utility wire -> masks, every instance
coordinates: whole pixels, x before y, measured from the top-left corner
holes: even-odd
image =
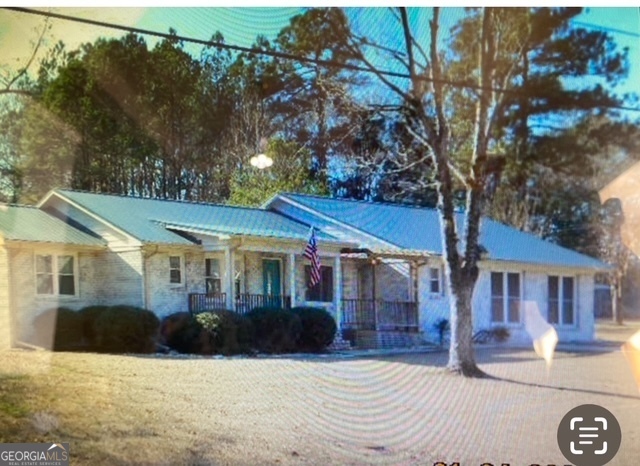
[[[591,23],[573,20],[572,19],[571,23],[577,26],[599,30],[607,32],[626,35],[637,38],[640,38],[640,33],[636,33],[629,31],[621,29],[604,26],[599,25]]]
[[[170,33],[164,33],[146,29],[138,28],[57,13],[21,7],[0,7],[0,8],[17,12],[76,22],[101,27],[119,30],[127,32],[193,43],[228,50],[266,56],[327,67],[370,73],[375,73],[370,68],[358,66],[350,63],[332,60],[316,59],[288,53],[258,48],[248,47],[201,39]],[[471,83],[441,79],[435,79],[419,75],[413,77],[409,74],[387,70],[375,70],[379,74],[385,76],[406,79],[415,79],[419,81],[444,84],[450,86],[478,90],[489,90],[502,93],[519,93],[519,90],[487,87],[479,86]],[[640,112],[640,108],[621,106],[600,106],[600,108],[606,108],[637,112]],[[589,23],[580,23],[584,26],[600,27]]]

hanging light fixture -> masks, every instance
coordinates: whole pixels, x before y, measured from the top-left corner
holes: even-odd
[[[262,153],[255,156],[250,159],[250,164],[255,167],[259,169],[264,169],[269,167],[273,165],[273,159],[266,155]]]
[[[258,154],[250,158],[250,164],[259,169],[265,169],[273,165],[273,159],[264,153],[266,151],[267,143],[267,138],[261,138],[259,146]]]

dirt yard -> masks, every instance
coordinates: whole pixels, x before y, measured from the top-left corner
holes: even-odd
[[[0,442],[59,441],[71,443],[72,464],[198,464],[263,465],[313,464],[400,464],[431,465],[438,461],[473,466],[485,462],[496,465],[566,464],[556,442],[556,429],[563,415],[573,407],[586,403],[600,404],[614,413],[622,426],[623,444],[612,465],[635,465],[640,451],[640,394],[624,357],[615,345],[602,345],[599,351],[558,352],[550,371],[531,350],[478,349],[477,355],[481,367],[496,379],[466,380],[443,373],[447,353],[430,353],[350,358],[187,359],[38,352],[13,350],[0,354]],[[621,342],[636,329],[602,325],[600,336]]]

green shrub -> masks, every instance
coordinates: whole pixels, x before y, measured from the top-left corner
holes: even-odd
[[[247,317],[229,310],[215,310],[213,311],[196,314],[195,318],[205,331],[209,333],[212,353],[221,354],[229,355],[250,352],[252,340],[252,326],[251,322]]]
[[[98,305],[85,307],[78,311],[81,319],[84,342],[88,348],[96,348],[96,328],[95,330],[96,321],[100,315],[110,308],[108,306]]]
[[[357,345],[357,330],[353,328],[343,328],[341,331],[341,335],[342,339],[348,341],[352,347]]]
[[[35,332],[34,339],[34,344],[48,348],[57,351],[68,351],[82,349],[83,342],[82,321],[79,313],[70,309],[64,307],[48,309],[40,314],[34,321]]]
[[[510,336],[510,331],[505,327],[500,326],[485,330],[481,330],[475,333],[472,340],[476,343],[485,344],[493,341],[498,343],[505,342]]]
[[[492,337],[493,340],[500,343],[500,342],[504,342],[508,340],[510,336],[510,332],[507,327],[498,326],[500,327],[495,327],[490,330]]]
[[[442,318],[435,322],[433,327],[437,331],[439,339],[439,346],[443,346],[446,337],[450,331],[450,325],[448,319]]]
[[[246,314],[252,323],[254,331],[254,344],[257,350],[268,353],[284,353],[297,351],[297,343],[302,330],[302,324],[299,316],[291,311],[276,308],[262,307],[257,307]]]
[[[194,316],[189,313],[183,312],[170,315],[163,319],[161,329],[162,342],[175,351],[188,354],[220,354],[229,355],[250,352],[252,344],[252,325],[250,320],[244,316],[228,310],[216,310],[214,311],[200,313]]]
[[[326,349],[334,340],[337,329],[336,322],[329,312],[322,308],[308,307],[298,307],[291,310],[300,318],[302,328],[298,342],[298,349],[302,351],[311,352],[320,352]]]
[[[100,313],[96,320],[94,325],[96,349],[100,351],[118,353],[130,352],[141,353],[150,353],[155,351],[159,325],[159,319],[151,311],[130,306],[112,306]]]

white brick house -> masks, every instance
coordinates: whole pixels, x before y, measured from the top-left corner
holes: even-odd
[[[30,340],[34,334],[34,319],[45,310],[56,307],[80,308],[97,302],[99,291],[96,262],[107,250],[103,241],[78,230],[36,208],[23,206],[0,206],[0,349],[14,345],[17,341]]]
[[[0,242],[0,317],[5,344],[27,337],[34,317],[47,308],[57,305],[78,309],[89,304],[127,304],[148,308],[161,317],[174,312],[224,308],[243,313],[258,305],[294,306],[309,305],[325,307],[345,331],[365,345],[404,345],[437,339],[433,325],[439,318],[449,318],[448,297],[445,289],[438,219],[434,210],[282,193],[257,209],[54,190],[34,208],[9,206],[0,211],[0,227],[5,243]],[[528,341],[521,309],[525,303],[534,303],[542,316],[557,327],[561,340],[588,340],[593,338],[593,280],[595,272],[605,267],[601,262],[485,219],[480,240],[489,253],[481,263],[481,274],[474,294],[474,326],[479,330],[502,324],[510,328],[513,342]],[[38,256],[49,255],[54,262],[71,255],[73,264],[74,295],[34,291],[38,278]],[[308,261],[302,256],[311,226],[316,228],[322,267],[322,282],[313,288],[308,288]],[[53,288],[66,280],[52,273]],[[8,219],[18,213],[19,224]],[[50,270],[60,270],[61,264],[54,263]]]

